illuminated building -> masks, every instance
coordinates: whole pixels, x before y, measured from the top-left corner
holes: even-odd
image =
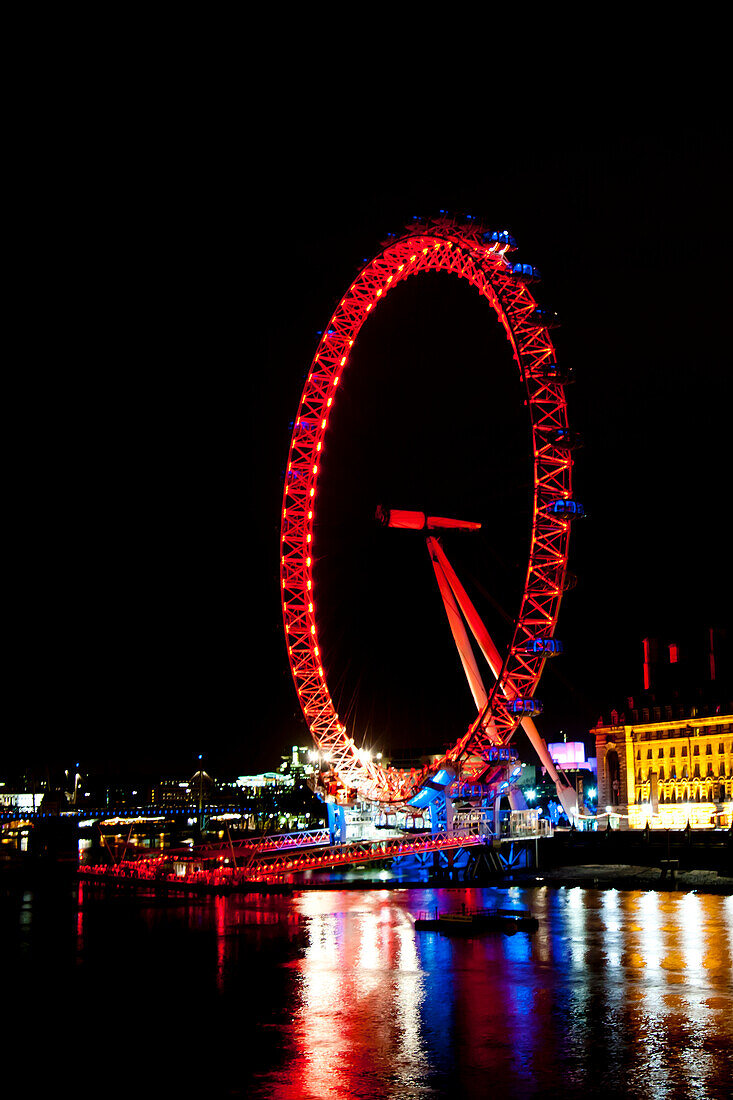
[[[185,800],[187,791],[189,784],[186,780],[171,778],[163,778],[152,788],[151,797],[151,802],[159,805],[178,806]]]
[[[556,764],[564,770],[583,770],[594,773],[596,772],[596,760],[592,758],[586,759],[585,752],[585,746],[583,742],[550,742],[547,747],[551,757]]]
[[[665,638],[644,638],[641,645],[642,667],[641,696],[626,698],[627,713],[611,712],[609,723],[600,718],[595,730],[598,774],[598,810],[617,814],[620,828],[690,828],[730,827],[733,822],[733,702],[729,694],[731,651],[729,632],[718,629],[697,629]],[[691,704],[682,704],[681,699],[696,700]]]
[[[30,812],[35,813],[41,802],[42,797],[41,793],[22,791],[9,791],[4,789],[5,784],[0,781],[0,809],[9,811]]]
[[[608,807],[619,815],[621,827],[642,828],[676,828],[730,827],[733,823],[733,715],[690,716],[648,720],[642,711],[642,722],[629,725],[612,715],[612,725],[599,725],[595,730],[598,765],[598,810]]]

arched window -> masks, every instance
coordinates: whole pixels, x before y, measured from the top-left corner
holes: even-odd
[[[608,793],[611,805],[617,805],[620,800],[621,787],[620,776],[620,763],[616,749],[611,749],[606,753],[605,762],[605,767],[608,784]],[[639,771],[638,776],[638,781],[641,781]]]

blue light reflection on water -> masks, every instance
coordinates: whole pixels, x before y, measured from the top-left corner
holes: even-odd
[[[307,946],[301,965],[312,981],[298,1007],[296,1032],[277,1079],[261,1079],[262,1095],[289,1097],[328,1095],[395,1096],[486,1095],[487,1081],[501,1083],[511,1097],[563,1090],[569,1096],[600,1088],[614,1095],[665,1097],[695,1091],[698,1096],[726,1096],[733,1064],[733,1002],[729,899],[713,896],[539,888],[528,891],[467,890],[446,892],[426,890],[302,894],[296,901],[307,920],[322,920],[322,906],[338,911],[354,937],[348,952],[330,961],[338,969],[339,1016],[312,991],[330,978],[318,973],[318,959]],[[512,904],[530,907],[541,922],[538,932],[459,938],[413,931],[418,969],[407,983],[394,954],[394,934],[410,939],[409,913],[459,906],[465,900],[469,905]],[[329,1073],[309,1057],[327,1035]],[[354,983],[352,969],[361,970],[361,979]],[[348,1026],[340,1026],[346,1008]]]
[[[662,1098],[681,1096],[728,1097],[733,1066],[733,898],[699,894],[533,888],[345,890],[302,891],[290,897],[233,896],[172,905],[81,890],[66,903],[31,893],[3,912],[6,988],[14,991],[16,1011],[6,1023],[7,1050],[26,1038],[35,1053],[41,1036],[45,1060],[33,1062],[34,1070],[70,1064],[105,1084],[99,1095],[141,1093],[137,1058],[156,1051],[146,1082],[171,1093],[197,1080],[208,1095],[298,1100],[326,1097],[414,1098],[489,1095],[499,1087],[509,1098],[551,1093]],[[470,908],[497,905],[531,909],[540,922],[537,932],[455,938],[413,929],[417,913],[460,908],[463,902]]]

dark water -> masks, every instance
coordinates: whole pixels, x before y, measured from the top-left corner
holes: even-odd
[[[2,896],[3,1075],[19,1067],[31,1097],[54,1087],[93,1097],[186,1095],[291,1098],[351,1097],[392,1098],[531,1096],[730,1097],[733,1077],[733,898],[701,894],[601,891],[580,889],[350,890],[303,891],[288,898],[235,897],[169,905],[76,887],[5,891]],[[531,909],[541,923],[538,932],[456,938],[414,930],[412,918],[422,910],[459,908],[462,902],[473,906],[509,905]]]

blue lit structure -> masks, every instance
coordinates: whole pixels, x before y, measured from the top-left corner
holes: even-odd
[[[527,641],[523,648],[525,653],[532,654],[541,654],[546,657],[552,657],[563,653],[563,643],[558,640],[551,638],[535,638]]]
[[[549,502],[544,509],[548,514],[567,519],[580,518],[584,516],[584,508],[582,504],[572,499],[566,498],[562,498]]]
[[[512,714],[516,716],[527,717],[541,715],[543,707],[541,702],[534,698],[516,698],[506,702],[506,709]]]

